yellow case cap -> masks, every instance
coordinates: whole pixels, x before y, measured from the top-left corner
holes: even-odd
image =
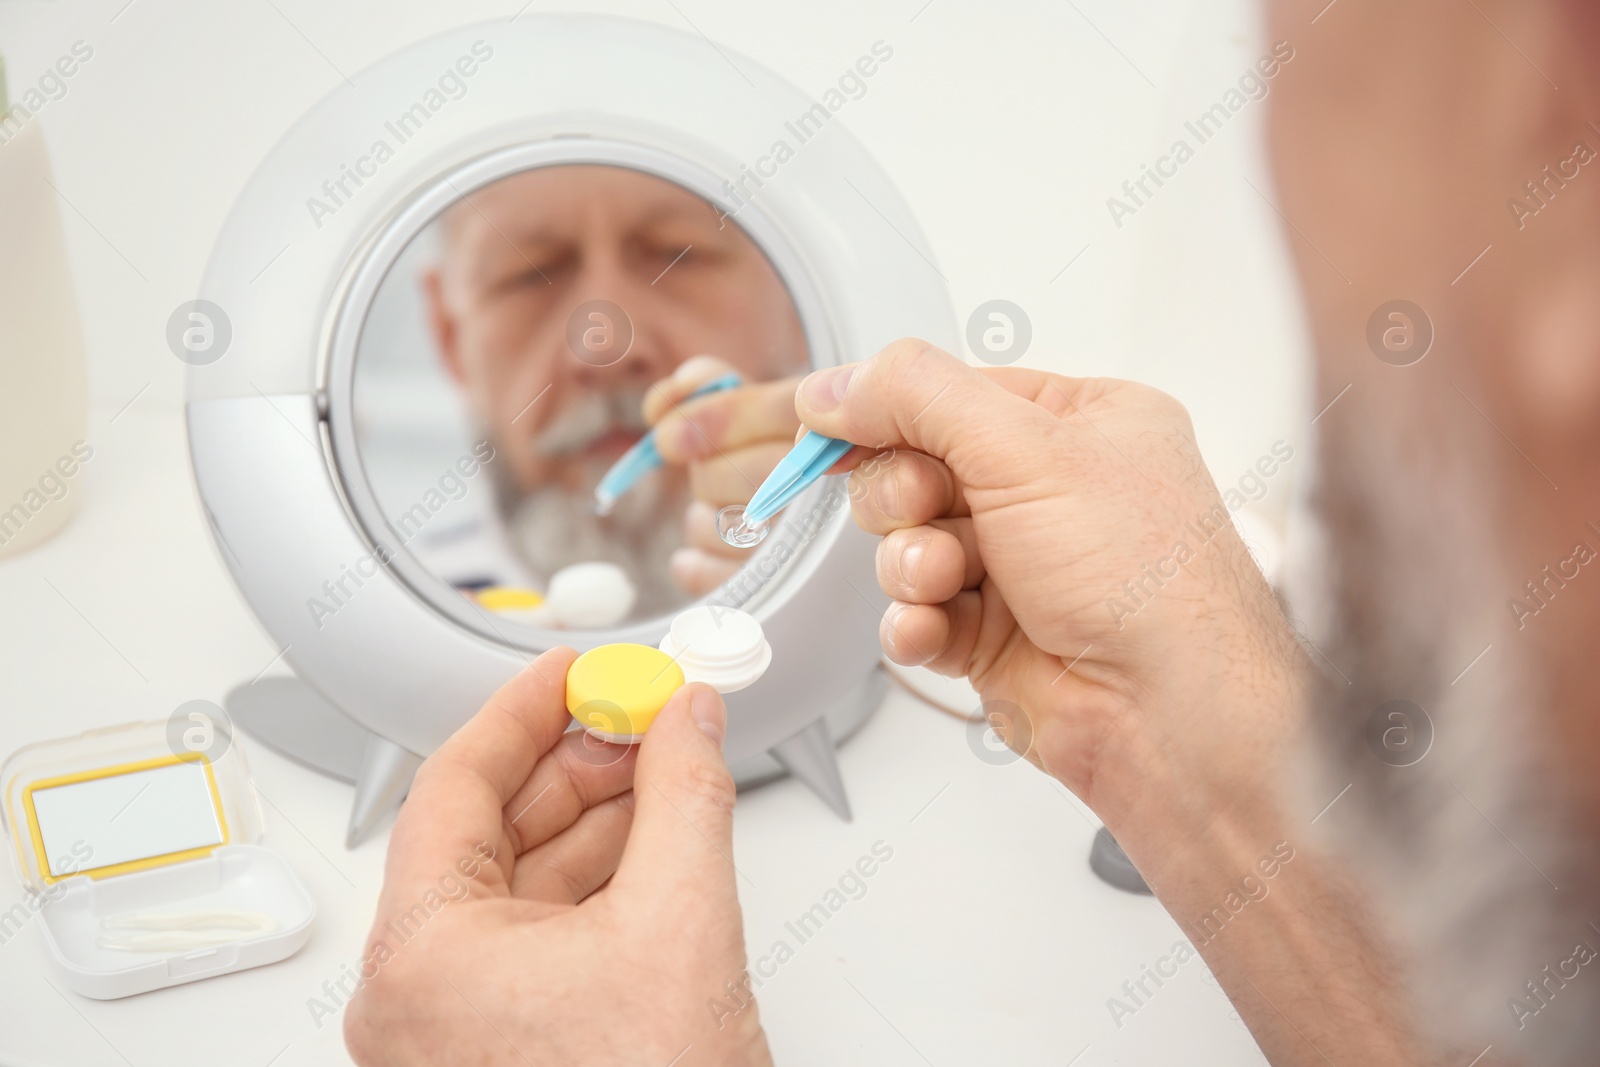
[[[522,588],[497,586],[482,589],[473,594],[478,603],[488,610],[492,611],[536,609],[544,603],[544,597],[534,590]]]
[[[617,737],[642,735],[671,696],[686,683],[684,674],[672,657],[656,648],[641,644],[617,643],[597,647],[579,656],[568,671],[566,682],[566,705],[574,719],[586,728]]]

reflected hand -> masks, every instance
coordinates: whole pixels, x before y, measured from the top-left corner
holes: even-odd
[[[422,766],[393,831],[377,913],[360,969],[366,984],[349,1004],[344,1033],[353,1058],[363,1065],[611,1065],[624,1062],[723,1066],[771,1063],[753,1002],[730,1012],[728,986],[745,976],[744,940],[731,860],[732,781],[719,750],[726,715],[720,696],[704,685],[684,686],[662,710],[642,745],[626,748],[599,744],[567,728],[564,677],[576,653],[560,648],[545,654],[505,686]]]
[[[1174,816],[1200,821],[1247,796],[1268,767],[1295,701],[1302,658],[1271,591],[1240,538],[1201,458],[1187,414],[1179,403],[1152,388],[1114,380],[1074,379],[1018,368],[978,370],[923,342],[893,343],[870,361],[815,373],[803,381],[795,405],[807,428],[884,451],[855,450],[841,465],[855,468],[850,491],[857,524],[884,537],[877,555],[878,582],[894,601],[882,620],[881,641],[891,659],[970,678],[993,712],[1001,710],[1008,742],[1091,804],[1132,853],[1162,823],[1167,834],[1193,830],[1173,825]]]
[[[703,596],[731,577],[750,554],[724,543],[716,533],[715,513],[727,505],[746,502],[794,443],[799,424],[793,400],[799,377],[754,383],[687,401],[688,394],[708,381],[736,370],[729,364],[710,356],[696,356],[682,363],[672,375],[654,384],[647,393],[643,414],[655,429],[657,446],[667,462],[687,465],[693,501],[685,513],[686,546],[673,554],[671,565],[673,578],[690,596]]]

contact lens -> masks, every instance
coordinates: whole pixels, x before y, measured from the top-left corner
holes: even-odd
[[[744,549],[755,547],[766,537],[770,529],[770,522],[746,523],[745,518],[746,507],[739,505],[731,505],[720,510],[717,515],[717,526],[718,534],[724,542],[734,547]]]

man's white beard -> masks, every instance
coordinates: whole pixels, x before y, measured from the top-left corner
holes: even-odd
[[[542,582],[558,571],[577,562],[602,561],[619,565],[632,579],[638,594],[632,618],[647,618],[675,610],[691,600],[669,577],[669,555],[684,544],[683,517],[691,496],[683,470],[667,467],[650,474],[623,496],[608,516],[595,515],[593,489],[613,461],[581,457],[592,442],[616,428],[642,434],[647,428],[641,413],[643,393],[628,391],[609,394],[584,393],[566,406],[535,438],[531,447],[541,459],[568,457],[562,462],[579,473],[575,484],[547,485],[522,493],[509,483],[509,464],[495,464],[497,496],[511,547]]]
[[[683,516],[690,499],[683,472],[664,468],[648,476],[620,499],[610,515],[601,517],[594,513],[593,490],[609,463],[585,463],[580,488],[549,487],[536,490],[514,501],[505,522],[515,552],[544,580],[568,565],[591,561],[615,562],[630,576],[638,592],[633,618],[645,618],[669,612],[687,603],[691,598],[669,578],[670,553],[684,545]]]
[[[1570,955],[1578,939],[1600,949],[1600,935],[1585,923],[1584,896],[1533,738],[1551,722],[1533,664],[1505,639],[1506,597],[1520,585],[1506,566],[1498,519],[1505,504],[1491,473],[1501,469],[1500,443],[1490,427],[1430,418],[1431,410],[1404,416],[1374,400],[1375,411],[1346,410],[1323,425],[1310,524],[1291,533],[1290,605],[1302,618],[1325,684],[1314,708],[1314,776],[1302,801],[1312,814],[1350,787],[1305,833],[1325,835],[1373,898],[1388,935],[1397,939],[1411,968],[1408,983],[1429,1034],[1475,1055],[1491,1041],[1519,1062],[1544,1065],[1591,1063],[1600,1022],[1600,975],[1587,968],[1520,1030],[1507,998],[1529,999],[1523,984]],[[1373,755],[1365,726],[1377,706],[1391,699],[1406,699],[1424,708],[1434,727],[1432,749],[1415,766],[1391,767]]]

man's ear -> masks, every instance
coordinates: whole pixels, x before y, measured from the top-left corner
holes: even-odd
[[[465,377],[460,355],[458,324],[444,297],[442,273],[438,266],[426,270],[421,279],[427,305],[427,317],[442,364],[447,372],[457,385],[464,385]]]

